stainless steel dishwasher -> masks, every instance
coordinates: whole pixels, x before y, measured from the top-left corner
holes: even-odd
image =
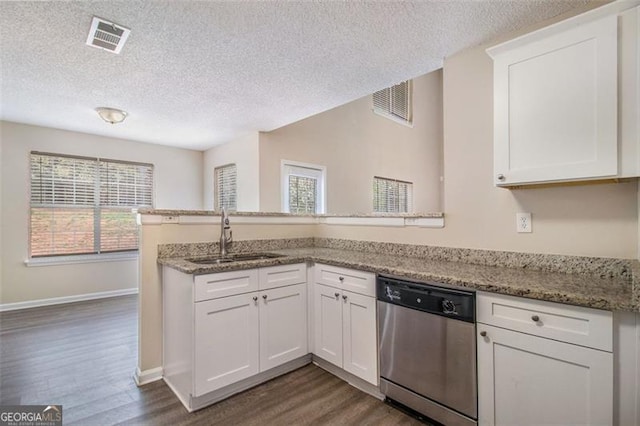
[[[435,285],[379,275],[377,279],[378,326],[379,340],[380,380],[381,392],[391,401],[397,402],[431,419],[448,426],[477,425],[477,385],[475,319],[475,292],[456,290]]]

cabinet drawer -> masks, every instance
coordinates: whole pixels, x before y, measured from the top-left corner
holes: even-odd
[[[547,338],[611,352],[613,328],[611,312],[550,302],[526,299],[517,297],[477,292],[477,321],[483,323]]]
[[[194,276],[194,300],[195,302],[250,292],[258,290],[258,269],[245,270],[201,275]]]
[[[259,271],[259,286],[260,290],[264,290],[279,287],[297,284],[306,283],[307,279],[306,272],[306,264],[302,263],[303,264],[291,264],[262,268]]]
[[[338,267],[320,264],[316,264],[315,268],[315,282],[333,287],[342,289],[369,296],[375,297],[375,275],[372,273],[364,272]]]

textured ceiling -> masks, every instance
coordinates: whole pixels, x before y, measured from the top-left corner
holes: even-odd
[[[443,58],[501,35],[589,3],[589,0],[434,1],[128,1],[4,1],[0,2],[1,119],[108,136],[202,150],[251,131],[271,130],[345,103],[391,85],[441,67]],[[120,56],[84,45],[93,14],[132,29]],[[124,123],[112,126],[100,120],[93,108],[100,106],[124,108],[130,114]]]

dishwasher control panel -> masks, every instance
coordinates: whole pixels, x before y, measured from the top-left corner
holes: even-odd
[[[471,291],[465,291],[443,287],[436,284],[413,281],[379,275],[377,279],[377,300],[401,306],[468,322],[475,322],[475,293]]]

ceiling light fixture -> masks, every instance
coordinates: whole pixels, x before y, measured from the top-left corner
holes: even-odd
[[[129,114],[125,111],[113,108],[105,107],[99,107],[95,109],[98,114],[104,121],[108,123],[113,124],[121,123]]]

